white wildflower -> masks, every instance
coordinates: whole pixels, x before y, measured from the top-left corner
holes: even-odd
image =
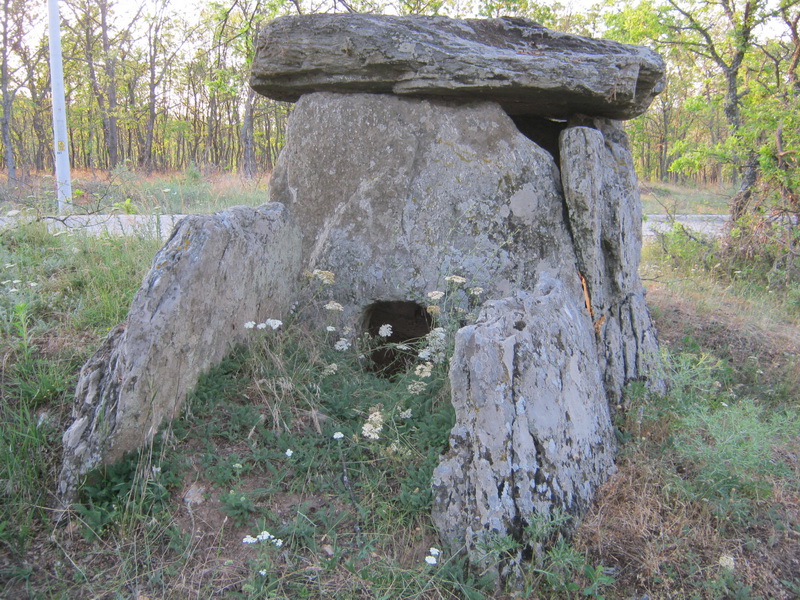
[[[425,562],[430,565],[436,565],[438,561],[436,557],[431,555],[429,555],[425,557]]]
[[[415,375],[421,378],[425,378],[430,377],[432,373],[433,363],[427,362],[422,365],[418,365],[415,369]]]
[[[311,276],[326,285],[332,285],[335,280],[335,275],[333,272],[324,270],[314,269]]]
[[[431,547],[429,550],[429,554],[433,556],[438,557],[441,553],[442,552],[438,549],[434,547]]]
[[[255,538],[249,535],[248,535],[243,538],[242,543],[247,544],[254,544],[258,542],[258,539]]]
[[[404,420],[410,419],[412,415],[412,409],[410,408],[399,413],[399,417]]]
[[[468,289],[468,291],[470,295],[477,296],[483,293],[484,289],[481,287],[473,287]]]
[[[379,328],[378,335],[381,337],[389,337],[391,336],[393,332],[393,328],[391,324],[384,324]]]
[[[340,338],[334,345],[334,349],[338,351],[345,351],[349,349],[351,345],[351,343],[348,339],[344,338]]]
[[[445,330],[441,327],[437,327],[430,331],[426,336],[427,347],[418,353],[418,357],[422,360],[427,361],[429,360],[435,364],[440,364],[446,361],[447,338]]]
[[[272,539],[274,536],[269,532],[265,530],[258,534],[257,539],[260,541],[266,541]]]
[[[324,309],[331,311],[337,311],[342,312],[344,311],[344,307],[339,303],[334,301],[329,301],[328,303],[324,305]]]
[[[382,430],[383,426],[383,415],[377,407],[373,407],[366,423],[362,427],[362,435],[370,439],[379,439],[379,434]]]
[[[444,292],[436,290],[437,291],[432,291],[427,293],[428,298],[432,300],[437,301],[441,299],[445,295]]]
[[[276,330],[282,326],[283,322],[277,319],[267,319],[264,324],[265,326],[269,326],[271,329]]]
[[[152,466],[152,471],[154,475],[156,475],[161,472],[161,467],[157,466]]]
[[[733,571],[735,568],[735,560],[733,556],[727,555],[720,555],[718,562],[719,566],[726,570]]]
[[[291,458],[293,454],[293,452],[291,449],[287,449],[285,452],[286,457]]]
[[[268,575],[267,574],[267,570],[265,569],[263,569],[258,571],[259,575],[264,576]]]
[[[244,466],[240,463],[236,463],[232,465],[232,468],[236,470],[241,470],[243,467]]]
[[[462,285],[467,282],[466,278],[456,275],[452,275],[445,277],[445,281],[457,285]]]
[[[336,331],[336,327],[332,326],[327,326],[326,329],[327,332],[334,332]]]
[[[327,366],[326,366],[323,372],[323,376],[327,376],[335,374],[338,370],[338,365],[335,363],[333,363]]]
[[[411,382],[407,388],[409,393],[413,395],[417,395],[423,392],[427,388],[427,383],[419,380]]]
[[[260,330],[266,329],[267,325],[266,323],[260,323],[256,325],[256,328]]]
[[[410,346],[409,346],[405,344],[396,344],[395,347],[397,350],[406,351],[410,350]]]
[[[333,439],[342,439],[344,436],[344,434],[340,431],[338,431],[333,434]]]
[[[247,329],[253,329],[256,325],[255,321],[249,321],[244,324],[244,328]]]
[[[276,539],[272,540],[272,543],[278,548],[282,547],[283,543],[284,543],[282,539],[278,538],[274,538]]]
[[[426,307],[426,312],[432,316],[433,317],[437,317],[441,314],[441,310],[439,306],[435,305],[430,305]]]

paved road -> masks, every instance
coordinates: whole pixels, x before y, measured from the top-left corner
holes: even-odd
[[[690,230],[710,236],[717,237],[721,235],[728,220],[728,215],[674,215],[675,220]],[[673,226],[668,215],[647,215],[644,220],[643,225],[643,235],[645,239],[651,238],[655,237],[656,233],[669,231]]]
[[[184,215],[115,215],[78,215],[61,218],[48,219],[49,228],[55,231],[67,229],[78,232],[82,231],[96,234],[105,233],[112,235],[131,235],[135,234],[152,235],[156,233],[163,239],[168,238],[174,226]],[[727,215],[675,215],[676,220],[689,229],[712,236],[720,236],[727,220]],[[667,215],[646,215],[643,225],[643,235],[645,239],[652,239],[657,232],[667,231],[672,227]],[[0,229],[16,222],[19,217],[0,217]]]

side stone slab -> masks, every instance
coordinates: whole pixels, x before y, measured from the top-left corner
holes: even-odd
[[[184,399],[202,372],[219,362],[231,348],[245,338],[244,322],[280,317],[293,303],[300,261],[300,234],[282,205],[275,203],[258,208],[238,207],[212,215],[194,215],[182,220],[162,250],[157,253],[131,308],[126,322],[113,329],[95,355],[83,366],[77,387],[73,423],[63,435],[64,459],[57,492],[63,506],[70,504],[82,476],[101,464],[112,463],[151,440],[161,425],[176,416]]]
[[[642,214],[636,174],[624,131],[614,122],[604,119],[584,119],[586,126],[580,124],[566,128],[560,138],[561,172],[564,195],[580,271],[584,281],[598,340],[598,353],[609,402],[614,406],[622,401],[622,389],[629,381],[644,380],[653,391],[661,393],[665,391],[656,332],[645,301],[645,292],[638,273],[642,242]]]

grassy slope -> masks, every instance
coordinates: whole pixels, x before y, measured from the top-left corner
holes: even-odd
[[[121,319],[157,245],[153,242],[52,236],[36,225],[0,235],[2,358],[0,542],[0,597],[143,597],[203,598],[215,594],[231,597],[455,598],[493,596],[492,584],[465,573],[457,558],[442,554],[435,566],[424,562],[437,540],[428,518],[426,479],[448,424],[444,369],[435,369],[424,394],[409,394],[415,373],[392,383],[361,370],[357,353],[337,354],[327,332],[254,331],[255,355],[229,361],[200,387],[187,414],[165,443],[111,470],[87,489],[84,505],[67,526],[52,528],[47,509],[59,462],[59,436],[67,423],[76,372],[106,329]],[[604,594],[608,599],[647,594],[652,598],[791,597],[800,591],[800,500],[798,496],[798,339],[798,312],[774,295],[735,282],[722,285],[685,261],[680,268],[653,249],[642,265],[651,305],[666,348],[673,391],[667,398],[651,398],[633,386],[630,391],[631,412],[617,423],[623,444],[618,471],[604,488],[573,543],[548,546],[527,578],[530,594],[553,598]],[[386,430],[378,441],[362,436],[363,423],[379,410]],[[266,528],[285,543],[242,544]]]

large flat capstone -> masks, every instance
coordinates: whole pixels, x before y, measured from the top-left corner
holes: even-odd
[[[348,93],[391,93],[404,96],[496,101],[508,114],[568,118],[577,113],[625,120],[642,114],[665,85],[664,61],[648,48],[555,32],[527,19],[513,18],[457,20],[446,17],[414,16],[401,17],[363,14],[314,14],[282,17],[270,22],[261,32],[252,69],[251,85],[257,92],[276,100],[297,101],[303,94],[322,91]]]

